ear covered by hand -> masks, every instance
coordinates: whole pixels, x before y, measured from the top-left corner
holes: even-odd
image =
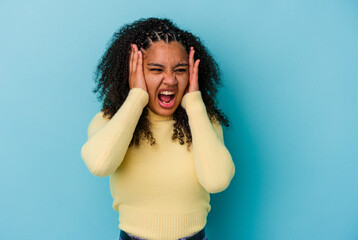
[[[194,61],[194,56],[195,52],[194,47],[190,47],[189,60],[189,80],[187,88],[185,92],[187,93],[197,91],[199,91],[199,87],[198,78],[199,67],[200,59],[196,59],[198,60]]]
[[[146,91],[147,91],[147,88],[144,76],[143,67],[143,55],[142,51],[138,50],[138,48],[136,44],[131,44],[131,51],[129,61],[129,85],[130,89],[135,88],[140,88]]]

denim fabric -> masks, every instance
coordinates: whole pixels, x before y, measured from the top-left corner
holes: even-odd
[[[134,239],[139,240],[145,240],[147,239],[143,239],[135,236],[128,233],[127,234]],[[194,234],[192,234],[186,237],[178,239],[179,240],[185,240],[190,237],[196,234],[195,232]],[[207,240],[207,238],[206,233],[204,237],[202,240]],[[119,240],[124,240],[120,237],[119,235]]]

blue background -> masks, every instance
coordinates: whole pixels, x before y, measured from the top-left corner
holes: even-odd
[[[206,228],[209,240],[229,239],[252,240],[301,240],[326,239],[349,240],[358,239],[358,96],[358,73],[356,69],[358,62],[358,2],[353,0],[331,1],[289,0],[261,1],[256,0],[214,1],[95,1],[19,1],[1,0],[0,5],[0,148],[0,184],[1,188],[0,211],[0,239],[84,239],[89,240],[118,239],[118,213],[112,209],[108,177],[102,178],[91,175],[80,156],[80,149],[87,139],[87,128],[90,120],[100,109],[100,105],[91,91],[94,87],[93,71],[111,36],[122,25],[143,17],[169,17],[181,27],[191,31],[201,38],[221,66],[225,83],[219,94],[220,105],[230,118],[232,126],[224,131],[226,144],[232,154],[236,167],[236,174],[227,191],[211,195],[212,210],[209,214]]]

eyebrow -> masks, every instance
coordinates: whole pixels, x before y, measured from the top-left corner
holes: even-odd
[[[151,66],[155,66],[164,68],[164,65],[157,63],[149,63],[146,65]],[[182,66],[188,66],[188,64],[186,63],[180,63],[176,65],[175,64],[174,68]]]

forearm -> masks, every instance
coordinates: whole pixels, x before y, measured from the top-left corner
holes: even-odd
[[[200,183],[209,193],[216,193],[225,190],[230,183],[235,173],[235,167],[230,154],[224,144],[222,133],[222,129],[220,123],[215,123],[218,130],[216,131],[207,114],[206,108],[202,100],[200,91],[197,91],[186,94],[182,101],[182,105],[185,109],[187,113],[192,136],[194,162],[194,166]]]
[[[133,135],[136,126],[144,108],[148,102],[148,93],[138,88],[133,88],[129,93],[127,98],[121,107],[105,125],[99,127],[93,135],[89,132],[89,139],[83,146],[81,150],[81,155],[88,168],[94,175],[103,177],[111,174],[116,170],[123,160]],[[96,124],[95,120],[90,124]]]

